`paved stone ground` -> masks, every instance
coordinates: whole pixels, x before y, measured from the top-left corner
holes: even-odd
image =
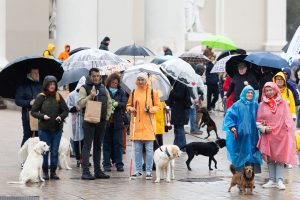
[[[73,169],[68,171],[61,169],[58,173],[61,178],[61,181],[49,181],[40,184],[14,185],[7,184],[8,181],[16,181],[20,172],[20,164],[17,158],[17,153],[21,140],[22,133],[21,120],[21,115],[18,111],[4,110],[0,110],[0,130],[1,134],[0,149],[0,155],[1,159],[0,166],[0,196],[38,196],[42,199],[111,199],[177,199],[255,199],[273,199],[278,200],[286,199],[291,200],[296,199],[300,199],[300,170],[297,165],[291,170],[286,170],[285,174],[287,186],[287,191],[279,191],[276,189],[262,189],[261,185],[265,182],[268,176],[266,165],[263,166],[263,174],[256,176],[256,187],[254,191],[254,195],[243,195],[239,194],[238,189],[234,187],[231,193],[226,192],[230,182],[231,174],[228,169],[229,163],[226,157],[226,149],[221,149],[216,158],[218,162],[218,170],[208,171],[208,158],[201,156],[195,157],[191,164],[193,171],[188,171],[185,164],[187,157],[184,153],[176,162],[176,168],[175,172],[176,180],[171,183],[164,183],[156,184],[151,181],[146,181],[145,179],[135,180],[129,180],[129,171],[130,143],[128,143],[127,153],[124,158],[125,160],[125,172],[116,172],[114,169],[110,174],[112,178],[108,180],[104,180],[86,181],[80,180],[80,169],[75,166],[75,160],[71,160],[71,165]],[[172,144],[173,137],[173,133],[168,133],[164,135],[165,144]],[[222,120],[222,114],[215,113],[213,116],[219,127],[219,131]],[[182,182],[181,179],[188,179],[190,178],[198,178],[204,182]],[[187,135],[187,142],[198,141],[202,141],[202,139]],[[224,133],[220,132],[220,136],[224,138]]]

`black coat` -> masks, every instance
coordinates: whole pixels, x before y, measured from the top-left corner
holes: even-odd
[[[102,41],[99,48],[100,50],[104,50],[109,51],[108,46],[108,44],[106,42]]]
[[[240,95],[244,87],[245,87],[244,82],[247,81],[249,85],[250,85],[255,89],[253,90],[258,90],[259,88],[259,86],[256,77],[251,73],[247,72],[246,74],[242,75],[238,74],[240,73],[235,74],[230,85],[226,95],[228,97],[230,96],[233,91],[234,93],[234,97],[233,101],[235,102],[239,100],[240,99]]]
[[[22,107],[22,119],[23,123],[26,122],[30,123],[29,122],[29,115],[28,113],[31,109],[30,101],[33,99],[35,99],[38,94],[42,91],[42,85],[41,83],[32,81],[28,79],[24,85],[19,86],[16,92],[15,99],[15,101],[16,105]]]
[[[259,81],[259,96],[258,100],[260,103],[261,99],[262,91],[263,87],[266,82],[272,82],[272,79],[274,75],[272,74],[274,73],[265,73]]]
[[[171,55],[172,56],[173,55],[171,49],[167,48],[164,52],[165,57],[167,55]]]
[[[176,82],[174,86],[172,91],[170,93],[169,98],[167,102],[171,109],[171,124],[176,125],[180,125],[182,126],[187,124],[189,119],[188,116],[187,109],[189,109],[192,104],[190,91],[189,91],[188,87],[183,84],[179,82]]]
[[[109,91],[109,88],[107,88],[110,94],[111,98],[118,102],[119,103],[117,107],[115,108],[114,112],[111,117],[112,117],[114,126],[114,129],[119,129],[123,127],[123,119],[125,116],[125,110],[128,99],[128,98],[125,92],[120,88],[118,90],[115,95],[111,95],[113,94]]]
[[[206,85],[218,85],[219,79],[218,74],[216,73],[210,73],[211,69],[212,71],[213,66],[214,66],[212,62],[208,62],[206,66],[206,70],[205,75],[206,73]]]

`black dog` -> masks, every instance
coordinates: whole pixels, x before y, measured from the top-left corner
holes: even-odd
[[[201,108],[197,110],[198,113],[202,113],[202,116],[201,121],[198,128],[200,129],[202,125],[202,129],[205,125],[207,126],[207,130],[208,136],[203,139],[206,139],[210,137],[210,133],[211,131],[215,131],[217,140],[219,137],[217,133],[217,128],[215,123],[210,116],[208,110],[204,107]]]
[[[188,156],[188,161],[187,159],[186,163],[188,170],[191,170],[190,165],[190,163],[196,154],[196,156],[200,155],[207,156],[209,157],[209,170],[213,170],[211,167],[211,161],[214,161],[216,170],[217,168],[217,162],[214,157],[218,152],[220,148],[222,148],[226,146],[226,140],[224,139],[218,139],[214,142],[206,142],[208,143],[200,142],[194,142],[184,145],[186,146],[181,147],[181,149],[186,148],[186,152]]]

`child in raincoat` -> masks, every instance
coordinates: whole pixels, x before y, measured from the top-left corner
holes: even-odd
[[[72,133],[71,136],[71,140],[72,140],[74,144],[74,148],[75,156],[77,163],[77,167],[79,167],[82,161],[81,160],[81,151],[82,151],[84,135],[82,127],[83,119],[82,112],[80,112],[80,109],[77,103],[78,99],[78,93],[81,86],[85,84],[86,79],[85,77],[81,77],[74,91],[71,92],[68,97],[67,101],[67,105],[69,109],[70,115],[69,119],[70,121]]]
[[[226,131],[226,143],[228,154],[228,158],[235,167],[239,171],[243,169],[245,165],[250,165],[254,166],[254,172],[259,174],[261,170],[260,166],[262,163],[262,159],[261,154],[256,146],[259,138],[259,132],[256,126],[256,115],[258,107],[258,104],[255,100],[255,92],[252,86],[248,85],[242,91],[240,95],[240,99],[229,108],[226,113],[223,124],[223,130]]]
[[[46,49],[43,53],[43,56],[47,58],[56,58],[54,57],[55,45],[51,43],[49,43],[48,46],[47,51]]]
[[[296,155],[295,148],[296,150],[295,137],[295,124],[290,113],[290,109],[288,104],[281,95],[281,91],[275,83],[271,82],[267,82],[264,87],[262,93],[262,100],[259,106],[257,114],[257,123],[258,127],[262,133],[257,146],[261,152],[264,160],[268,163],[269,173],[270,178],[268,182],[262,186],[265,188],[271,188],[276,187],[281,190],[285,189],[283,182],[284,163],[289,164],[296,164]]]

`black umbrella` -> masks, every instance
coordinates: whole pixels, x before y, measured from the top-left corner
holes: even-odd
[[[155,56],[155,55],[151,50],[146,47],[141,46],[134,43],[133,45],[125,46],[118,49],[115,53],[117,55],[121,55],[134,56],[134,63],[135,61],[135,56]]]
[[[220,54],[217,59],[217,61],[218,61],[223,58],[227,56],[237,54],[241,54],[243,55],[247,53],[246,50],[242,49],[237,49],[235,50],[225,51]]]
[[[249,65],[251,64],[243,59],[248,55],[235,55],[237,56],[232,56],[226,63],[226,71],[229,76],[232,77],[237,73],[238,73],[238,64],[243,62],[244,63],[247,65],[249,71],[251,65]]]
[[[78,48],[71,50],[70,55],[69,53],[70,56],[82,50],[91,49],[88,47],[78,47]]]
[[[53,59],[43,57],[39,56],[28,56],[19,58],[5,66],[5,67],[0,73],[0,97],[15,99],[15,94],[17,87],[25,82],[27,78],[27,75],[30,71],[30,69],[35,68],[39,69],[40,77],[40,81],[41,83],[46,75],[52,75],[56,77],[58,81],[61,79],[64,71],[63,70],[60,63]]]

